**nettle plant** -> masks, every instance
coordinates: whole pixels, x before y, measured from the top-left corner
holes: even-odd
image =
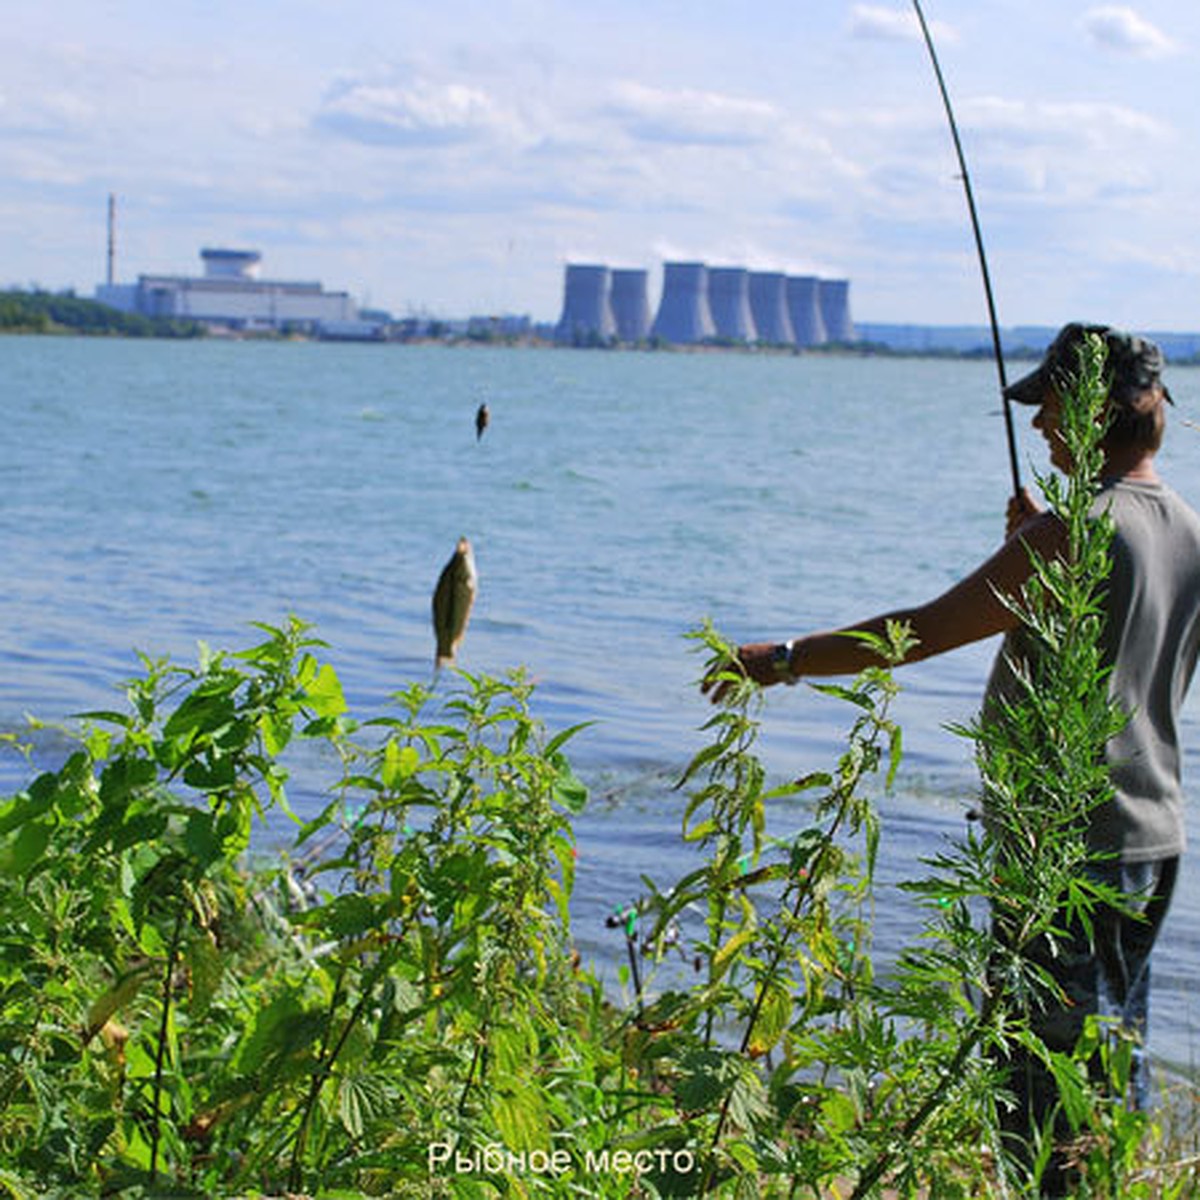
[[[302,624],[294,620],[246,652],[205,656],[195,669],[154,662],[128,688],[131,712],[91,713],[78,750],[0,807],[0,887],[7,918],[0,959],[0,1178],[14,1195],[137,1194],[139,1190],[201,1195],[346,1187],[349,1194],[426,1187],[431,1144],[494,1143],[525,1152],[549,1147],[552,1127],[564,1124],[552,1079],[575,1057],[575,1030],[595,998],[573,961],[567,915],[575,862],[568,817],[587,795],[560,749],[575,730],[550,738],[529,713],[530,686],[518,675],[504,681],[466,676],[449,698],[415,687],[397,697],[399,714],[352,722],[337,677]],[[304,756],[336,767],[325,811],[300,829],[289,861],[251,868],[245,862],[253,822],[273,809],[288,812],[285,759],[305,742]]]

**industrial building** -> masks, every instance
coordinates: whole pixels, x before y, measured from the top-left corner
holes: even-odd
[[[610,301],[618,341],[633,343],[641,341],[649,336],[652,320],[648,296],[648,271],[641,269],[613,269],[610,278]]]
[[[856,332],[850,314],[848,294],[849,283],[845,280],[820,279],[818,283],[819,287],[819,305],[826,336],[831,342],[847,342],[855,340]]]
[[[205,273],[201,276],[140,274],[136,284],[119,285],[109,282],[96,288],[96,299],[117,309],[150,317],[191,320],[239,331],[297,331],[344,338],[367,338],[381,329],[379,322],[361,319],[356,305],[347,292],[327,292],[320,282],[261,279],[261,253],[253,250],[209,248],[200,251]]]
[[[793,345],[795,340],[788,309],[786,293],[786,277],[782,272],[756,271],[750,274],[749,285],[752,310],[759,339],[764,343],[772,345]]]
[[[857,339],[850,313],[849,281],[730,267],[710,267],[701,262],[664,262],[663,287],[653,323],[647,291],[647,272],[639,269],[613,269],[597,264],[566,264],[563,309],[554,334],[557,342],[574,345],[604,345],[616,342],[634,343],[650,338],[667,343],[685,345],[719,341],[807,348]]]
[[[665,342],[679,344],[693,344],[712,339],[716,334],[709,303],[707,267],[702,263],[664,263],[664,283],[658,311],[650,335]]]
[[[786,298],[789,316],[796,345],[802,347],[821,345],[829,340],[820,302],[820,280],[811,276],[789,276],[786,280]]]
[[[608,266],[584,264],[568,264],[565,277],[563,310],[555,331],[556,341],[574,345],[605,343],[615,339],[616,327],[611,305],[611,278]]]
[[[757,340],[758,336],[750,302],[749,273],[744,267],[713,267],[708,270],[708,299],[716,335],[719,339],[737,342],[752,342]]]

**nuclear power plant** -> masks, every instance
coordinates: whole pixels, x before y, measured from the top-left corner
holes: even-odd
[[[554,335],[559,343],[579,346],[638,342],[650,339],[672,344],[687,345],[718,342],[805,348],[857,340],[849,303],[849,281],[735,267],[710,267],[701,262],[664,262],[662,288],[653,320],[648,292],[648,272],[643,269],[616,269],[594,264],[566,264],[563,307]]]

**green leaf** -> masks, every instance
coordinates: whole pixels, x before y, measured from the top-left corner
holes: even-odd
[[[836,1135],[848,1132],[854,1128],[858,1121],[858,1111],[852,1099],[848,1096],[836,1091],[829,1091],[821,1103],[821,1124],[828,1132]]]
[[[767,983],[763,1001],[747,1047],[749,1053],[756,1057],[768,1053],[779,1041],[788,1028],[792,1013],[792,999],[789,991],[783,984],[774,981]]]
[[[89,710],[73,714],[74,719],[85,721],[99,721],[116,725],[126,728],[130,728],[134,722],[129,715],[109,710]]]
[[[380,778],[385,788],[390,791],[399,791],[402,786],[420,767],[420,754],[412,745],[402,746],[394,739],[389,739],[385,746],[380,772]]]
[[[547,759],[553,759],[564,743],[581,731],[597,723],[593,721],[586,721],[574,725],[558,733],[547,743],[544,752]]]
[[[588,798],[588,787],[575,775],[566,758],[559,754],[554,754],[550,759],[556,769],[556,775],[553,787],[554,800],[562,807],[575,814],[582,812],[586,806]]]
[[[276,711],[267,711],[259,719],[259,729],[263,739],[263,744],[269,754],[273,756],[280,754],[290,742],[292,735],[292,723],[290,714],[285,715]]]
[[[7,857],[13,870],[22,874],[28,871],[44,854],[52,836],[53,827],[49,822],[33,821],[23,825],[10,845]]]
[[[510,1022],[492,1029],[488,1040],[491,1058],[495,1068],[501,1075],[516,1076],[537,1057],[537,1041],[530,1024],[517,1016]]]
[[[733,934],[717,952],[712,961],[712,973],[714,978],[719,978],[727,968],[734,956],[748,943],[752,941],[756,931],[750,927],[743,927]]]
[[[521,1085],[498,1093],[491,1103],[491,1113],[500,1135],[500,1139],[506,1148],[517,1152],[550,1149],[550,1124],[545,1099],[540,1091],[527,1085]]]
[[[696,754],[687,766],[676,784],[677,788],[681,787],[689,781],[703,766],[717,758],[724,752],[725,747],[719,742],[713,742],[702,749]]]
[[[100,797],[104,806],[124,807],[132,793],[148,787],[156,781],[158,768],[152,760],[126,755],[122,755],[108,764],[101,774]]]
[[[255,1076],[269,1059],[292,1053],[308,1045],[315,1033],[298,997],[294,992],[288,991],[276,997],[259,1011],[248,1034],[235,1053],[233,1063],[234,1069],[240,1074]]]
[[[194,810],[188,814],[184,836],[184,845],[189,855],[202,866],[206,866],[220,856],[220,844],[215,834],[213,814],[205,811]]]
[[[185,958],[192,999],[191,1012],[193,1019],[201,1019],[207,1014],[218,989],[224,972],[224,960],[213,940],[204,932],[199,932],[188,941]]]
[[[891,728],[889,742],[889,764],[886,776],[886,786],[891,789],[903,757],[902,734],[901,726],[896,725]]]
[[[237,679],[222,679],[211,684],[207,683],[184,699],[163,727],[163,737],[170,740],[191,740],[202,734],[211,734],[223,728],[234,718],[236,711],[231,693],[237,685]]]
[[[346,1131],[353,1139],[361,1138],[364,1132],[363,1097],[355,1079],[350,1077],[341,1080],[337,1097],[338,1117]]]
[[[382,919],[379,906],[370,897],[355,893],[338,896],[324,905],[293,916],[294,922],[306,928],[324,929],[330,936],[339,939],[355,938],[376,928]]]
[[[730,1082],[726,1068],[726,1056],[718,1050],[700,1050],[688,1055],[681,1064],[681,1073],[674,1090],[677,1103],[684,1111],[698,1113],[715,1109],[723,1100],[729,1089]]]
[[[344,714],[348,709],[341,684],[333,667],[326,663],[318,671],[305,690],[306,698],[319,718],[334,718]]]
[[[820,692],[845,701],[870,712],[874,707],[874,701],[869,691],[837,684],[809,684],[813,689]]]
[[[123,974],[111,988],[95,999],[89,1007],[84,1024],[84,1042],[93,1038],[119,1010],[134,999],[142,987],[155,977],[155,966],[151,963],[143,963]]]

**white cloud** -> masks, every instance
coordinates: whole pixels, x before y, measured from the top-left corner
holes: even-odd
[[[1082,19],[1083,27],[1090,38],[1101,47],[1121,53],[1150,58],[1164,57],[1177,51],[1178,47],[1174,41],[1131,8],[1117,5],[1106,5],[1089,10]]]
[[[369,144],[407,146],[436,146],[468,141],[484,135],[516,132],[519,124],[481,88],[459,83],[434,83],[427,80],[418,80],[406,85],[390,82],[357,81],[338,84],[326,97],[315,119],[317,125],[342,137]]]
[[[0,128],[21,134],[46,138],[75,137],[84,133],[93,125],[96,115],[95,106],[79,95],[65,90],[53,90],[21,98],[19,102],[6,104],[0,97]]]
[[[920,40],[922,36],[919,22],[911,6],[903,9],[858,4],[852,9],[850,23],[851,36],[857,38],[900,41]],[[939,42],[957,42],[957,35],[951,28],[937,21],[928,21],[931,33]]]
[[[1097,149],[1115,148],[1128,142],[1165,141],[1171,137],[1170,129],[1157,119],[1135,109],[1117,103],[1082,101],[1014,101],[992,96],[968,101],[963,107],[973,125],[992,133],[1026,144],[1079,145]]]
[[[713,92],[687,89],[668,91],[629,81],[616,84],[607,111],[617,117],[627,132],[639,140],[694,145],[748,145],[760,143],[772,137],[780,122],[779,110],[768,102],[729,96]]]

